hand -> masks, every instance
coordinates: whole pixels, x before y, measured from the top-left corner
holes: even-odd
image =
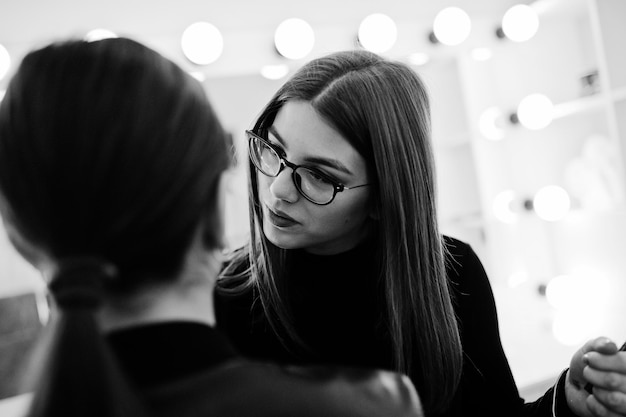
[[[592,411],[593,415],[600,416],[626,416],[626,352],[622,351],[618,352],[616,346],[609,344],[607,346],[608,351],[592,351],[583,355],[583,362],[587,365],[583,370],[583,377],[593,385],[593,395],[587,399],[588,408]]]
[[[568,403],[573,412],[581,416],[590,417],[601,417],[626,416],[626,352],[618,352],[617,346],[607,338],[598,338],[589,341],[580,349],[576,352],[572,358],[566,384],[566,395]],[[586,391],[584,386],[589,383],[593,384],[592,394]]]

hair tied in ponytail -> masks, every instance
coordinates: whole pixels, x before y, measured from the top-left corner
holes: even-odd
[[[57,270],[49,286],[51,292],[59,307],[64,310],[71,309],[94,309],[100,306],[102,302],[107,284],[115,278],[117,274],[117,268],[112,264],[98,258],[88,257],[80,258],[67,258],[61,261]]]

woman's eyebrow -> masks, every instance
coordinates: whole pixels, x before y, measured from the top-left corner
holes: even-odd
[[[339,161],[335,159],[331,159],[320,157],[306,157],[305,159],[308,163],[320,165],[335,169],[349,175],[353,175],[352,171],[347,168],[344,164]],[[276,139],[283,147],[288,148],[286,145],[284,140],[281,136],[277,131],[273,125],[268,130]]]
[[[279,133],[277,131],[274,126],[271,126],[268,130],[278,141],[284,147],[286,147],[285,143],[283,139]]]

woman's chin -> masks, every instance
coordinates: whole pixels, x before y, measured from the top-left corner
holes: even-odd
[[[298,237],[289,231],[273,225],[266,222],[263,228],[265,237],[275,246],[282,249],[298,249],[302,248],[302,242],[299,241]]]

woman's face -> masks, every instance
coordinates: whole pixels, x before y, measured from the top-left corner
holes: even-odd
[[[285,167],[277,177],[270,177],[258,172],[258,190],[263,216],[263,231],[269,241],[283,249],[301,249],[318,254],[336,254],[353,248],[365,237],[370,209],[369,199],[371,191],[369,186],[338,192],[331,204],[321,206],[310,202],[299,193],[292,179],[292,168]],[[273,125],[269,130],[268,139],[277,149],[281,149],[285,158],[292,163],[318,169],[348,187],[369,183],[364,159],[337,131],[323,120],[309,103],[304,101],[288,101],[278,112]]]

